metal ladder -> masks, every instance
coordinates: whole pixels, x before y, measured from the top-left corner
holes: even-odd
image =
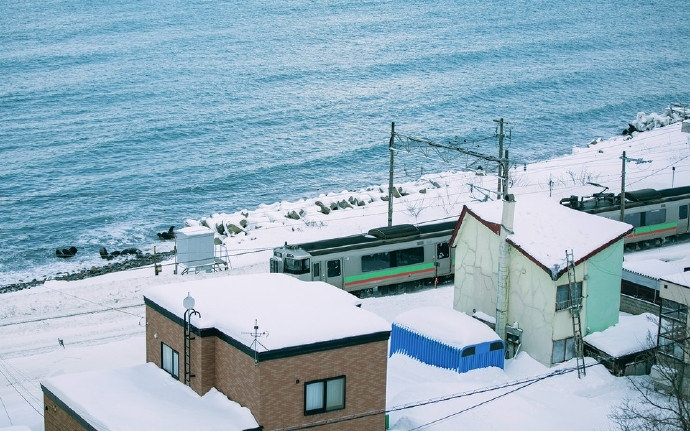
[[[191,331],[191,326],[185,317],[184,332],[184,384],[189,385],[192,377],[195,377],[191,372],[191,340],[195,339]]]
[[[575,344],[578,376],[579,379],[586,375],[586,369],[585,365],[583,340],[581,328],[581,318],[580,314],[582,306],[581,290],[580,292],[580,296],[576,298],[573,295],[576,283],[574,259],[572,249],[570,252],[566,249],[566,255],[568,278],[569,288],[570,310],[573,328],[573,336]]]

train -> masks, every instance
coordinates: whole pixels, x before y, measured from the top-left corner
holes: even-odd
[[[689,209],[690,201],[690,186],[684,186],[659,190],[649,188],[625,192],[625,205],[623,211],[623,221],[632,225],[635,230],[624,238],[625,245],[630,248],[637,247],[659,246],[670,239],[674,239],[688,233],[690,229]],[[592,185],[603,187],[602,191],[587,197],[571,196],[560,200],[561,204],[570,208],[616,220],[621,220],[621,195],[607,192],[608,188],[597,184]]]
[[[425,283],[442,281],[454,275],[454,251],[450,246],[449,242],[457,221],[445,221],[437,223],[417,225],[405,224],[375,228],[366,233],[293,245],[285,245],[274,249],[270,262],[270,273],[285,273],[306,281],[323,281],[359,296],[414,290]]]

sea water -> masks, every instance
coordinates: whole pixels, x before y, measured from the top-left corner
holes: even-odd
[[[690,8],[671,0],[537,0],[508,2],[429,0],[286,0],[278,2],[187,0],[42,0],[3,2],[0,19],[0,285],[43,278],[99,263],[98,248],[119,249],[132,246],[149,252],[157,242],[156,232],[218,212],[233,212],[259,205],[388,182],[388,144],[392,121],[400,132],[441,142],[456,140],[475,142],[481,151],[496,153],[495,119],[506,119],[511,159],[522,163],[568,153],[572,147],[618,134],[639,111],[660,112],[671,102],[690,103]],[[74,259],[60,260],[54,250],[74,245],[80,250]],[[458,168],[435,161],[424,169],[440,171]]]

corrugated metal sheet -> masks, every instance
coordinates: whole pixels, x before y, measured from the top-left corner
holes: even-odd
[[[501,340],[490,340],[486,342],[461,348],[451,346],[437,340],[432,339],[417,333],[410,329],[393,323],[390,341],[390,355],[397,353],[404,354],[427,364],[463,373],[473,369],[495,366],[500,368],[504,367],[505,346]],[[499,345],[495,343],[500,343],[500,348],[491,351],[492,343],[495,348]],[[475,353],[471,354],[473,348]]]

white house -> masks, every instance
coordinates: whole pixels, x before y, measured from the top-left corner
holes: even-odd
[[[578,306],[581,335],[603,330],[617,323],[619,314],[621,272],[623,257],[623,237],[633,230],[630,225],[570,209],[548,200],[523,196],[516,201],[499,201],[464,205],[451,241],[455,251],[455,280],[454,309],[475,316],[496,316],[496,332],[503,337],[507,330],[520,335],[520,348],[545,365],[562,362],[575,356],[575,335],[571,306]],[[566,253],[571,254],[574,270],[572,288],[570,286]]]

